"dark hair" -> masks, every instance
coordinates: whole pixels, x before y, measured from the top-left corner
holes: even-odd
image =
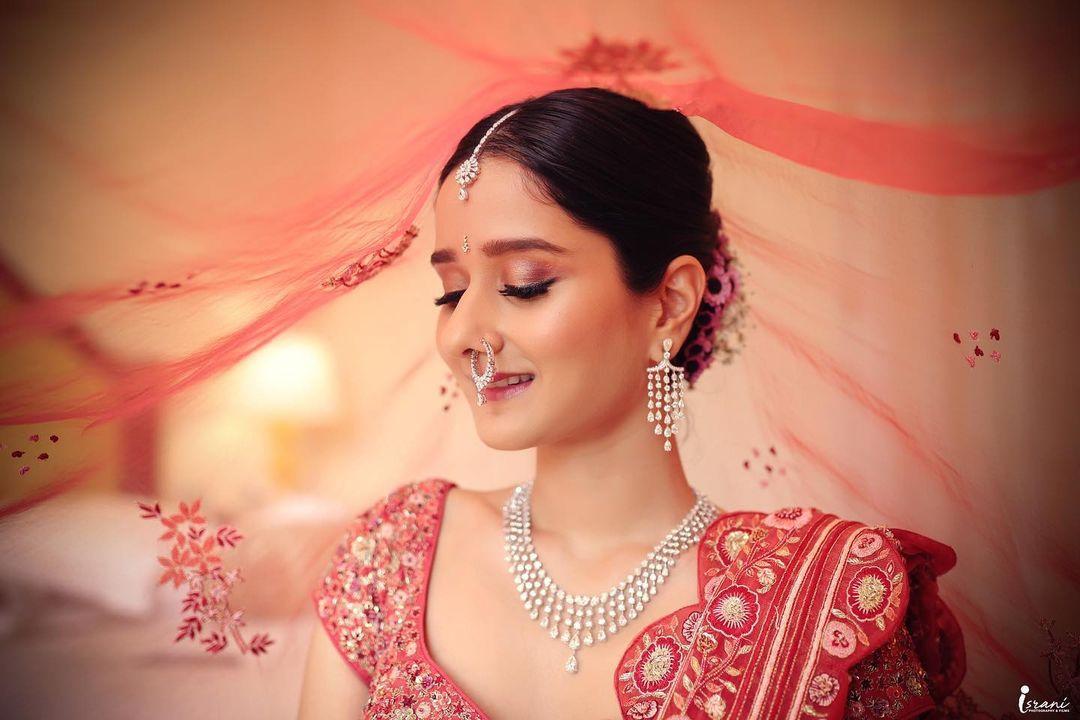
[[[712,183],[709,154],[702,139],[687,117],[675,110],[654,109],[634,98],[598,87],[563,89],[503,107],[480,120],[464,136],[440,173],[439,186],[467,159],[488,128],[509,111],[516,109],[485,141],[479,156],[501,156],[522,167],[534,186],[582,226],[606,236],[613,242],[624,282],[633,293],[644,294],[657,288],[671,259],[688,254],[699,260],[707,276],[714,263],[721,217],[711,209]],[[709,314],[700,306],[688,336],[671,361],[685,367],[688,378],[697,372],[697,360],[684,361],[688,352],[701,335]]]

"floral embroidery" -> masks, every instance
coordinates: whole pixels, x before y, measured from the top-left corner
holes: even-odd
[[[727,705],[723,698],[720,694],[713,694],[705,701],[704,710],[711,720],[722,720],[725,716]]]
[[[729,563],[733,561],[737,555],[739,551],[746,543],[749,540],[750,534],[745,528],[738,528],[728,532],[723,535],[722,543],[720,544],[725,558]]]
[[[760,609],[757,593],[742,585],[734,585],[719,594],[709,605],[706,615],[713,627],[727,637],[737,638],[747,635],[754,628]]]
[[[706,531],[698,550],[702,604],[684,608],[650,626],[624,654],[618,688],[625,718],[633,716],[629,713],[638,703],[656,698],[645,696],[634,680],[633,671],[646,658],[645,653],[660,638],[668,638],[684,653],[672,676],[662,678],[669,683],[665,698],[670,704],[663,716],[671,720],[686,720],[690,717],[726,718],[744,679],[743,675],[754,648],[752,637],[768,601],[768,594],[785,568],[792,544],[801,541],[792,531],[760,527],[764,513],[741,513],[724,516]]]
[[[687,617],[682,626],[682,633],[684,640],[689,643],[693,641],[694,632],[698,623],[702,616],[702,611],[694,611]]]
[[[683,657],[683,651],[675,641],[666,637],[658,637],[648,646],[635,667],[633,677],[635,683],[642,692],[661,692],[667,689],[673,681]]]
[[[872,640],[863,625],[870,622],[877,631],[885,632],[888,627],[886,621],[893,621],[903,628],[898,612],[906,587],[904,570],[895,568],[902,559],[898,541],[887,527],[864,528],[854,537],[844,562],[845,574],[851,574],[843,583],[830,611],[831,616],[822,628],[822,647],[825,653],[819,657],[815,673],[807,688],[807,698],[821,708],[831,704],[839,693],[835,658],[848,658],[857,652],[860,646],[871,646],[880,634]],[[910,717],[912,709],[898,700],[906,679],[895,673],[885,676],[892,686],[879,694],[864,692],[870,685],[861,686],[860,674],[867,676],[877,672],[876,659],[885,656],[887,645],[856,663],[847,674],[851,678],[844,707],[845,718],[887,718]],[[817,718],[826,716],[808,703],[803,706],[803,714]]]
[[[703,631],[698,634],[696,641],[696,647],[702,654],[706,655],[712,652],[717,648],[719,644],[715,635],[706,631]]]
[[[857,618],[866,621],[875,619],[883,612],[892,589],[892,585],[889,578],[884,571],[876,567],[870,566],[859,570],[849,584],[847,591],[847,597],[848,607]]]
[[[811,700],[821,706],[826,706],[832,703],[839,692],[840,684],[836,678],[826,673],[822,673],[812,678],[808,691],[808,695]]]
[[[865,558],[870,556],[877,552],[883,545],[883,539],[877,532],[863,532],[856,540],[851,550],[854,555],[860,558]]]
[[[761,567],[757,573],[757,579],[760,586],[758,590],[759,593],[764,593],[769,591],[776,580],[776,573],[769,567]]]
[[[648,720],[656,716],[658,709],[657,703],[653,700],[647,700],[638,702],[631,706],[628,712],[631,720]]]
[[[762,525],[788,530],[797,529],[806,525],[811,519],[813,512],[812,508],[804,507],[789,507],[780,509],[766,516],[762,521]]]
[[[855,630],[847,623],[836,620],[830,620],[825,626],[823,631],[822,644],[825,650],[836,657],[845,658],[851,655],[856,647],[856,639]]]

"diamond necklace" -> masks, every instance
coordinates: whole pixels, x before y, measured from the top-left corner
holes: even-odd
[[[530,515],[532,479],[515,487],[503,508],[503,523],[507,561],[521,599],[531,618],[547,629],[551,638],[560,640],[570,648],[571,654],[565,665],[566,672],[576,673],[578,669],[577,653],[580,647],[602,642],[636,617],[656,593],[680,555],[698,542],[702,534],[719,514],[718,508],[704,495],[692,488],[697,500],[685,517],[646,557],[634,572],[609,590],[597,595],[576,595],[565,592],[546,572],[533,544]]]

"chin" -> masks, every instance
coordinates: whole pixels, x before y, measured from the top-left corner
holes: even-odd
[[[482,442],[492,449],[504,451],[518,451],[532,448],[537,445],[536,436],[533,432],[522,432],[507,428],[498,428],[500,429],[478,427],[477,431]]]

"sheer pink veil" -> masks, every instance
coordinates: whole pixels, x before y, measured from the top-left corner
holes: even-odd
[[[27,73],[6,83],[0,111],[8,147],[0,336],[4,354],[0,410],[8,486],[0,514],[5,520],[74,489],[108,485],[141,495],[152,491],[156,448],[148,439],[161,407],[224,372],[345,295],[368,293],[368,310],[410,322],[365,325],[428,338],[424,317],[386,284],[401,265],[424,263],[433,239],[429,210],[438,170],[473,122],[504,104],[564,87],[602,85],[690,115],[714,153],[715,203],[747,275],[749,326],[741,356],[707,371],[692,402],[687,462],[708,490],[739,484],[722,504],[763,509],[792,502],[924,533],[957,549],[958,565],[939,583],[968,638],[968,690],[985,701],[1009,701],[1020,678],[1047,697],[1037,619],[1066,617],[1080,577],[1071,513],[1076,506],[1075,328],[1080,120],[1076,56],[1067,26],[1046,9],[1032,13],[1003,4],[915,10],[904,4],[837,2],[809,5],[764,4],[757,12],[707,3],[359,3],[308,15],[297,9],[260,9],[254,25],[238,10],[132,11],[151,21],[145,36],[110,23],[126,12],[14,16],[4,32]],[[437,358],[429,343],[363,381],[409,388]],[[430,431],[449,420],[441,403],[405,399]],[[448,437],[435,430],[416,454],[436,457]],[[380,353],[392,343],[372,336],[369,348]],[[411,292],[428,304],[435,285]]]

